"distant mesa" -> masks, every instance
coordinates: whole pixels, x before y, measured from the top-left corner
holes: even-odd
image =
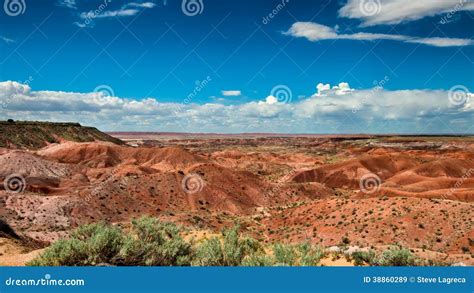
[[[0,148],[23,149],[39,149],[54,143],[60,143],[65,141],[82,142],[86,142],[103,141],[121,145],[124,144],[121,140],[104,133],[93,127],[85,127],[78,123],[41,122],[37,121],[15,121],[10,119],[6,121],[0,121]]]

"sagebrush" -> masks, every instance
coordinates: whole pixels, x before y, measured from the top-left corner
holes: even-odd
[[[98,266],[102,265],[123,266],[317,266],[326,255],[325,249],[307,242],[296,244],[275,243],[272,247],[265,246],[253,238],[242,235],[238,225],[230,229],[224,229],[220,235],[197,242],[193,239],[184,239],[184,229],[180,226],[173,223],[163,222],[153,217],[144,217],[132,221],[129,229],[103,223],[90,224],[82,226],[73,231],[68,239],[58,240],[49,247],[39,256],[27,264],[33,266]],[[388,250],[378,254],[371,250],[367,251],[358,251],[346,256],[357,265],[388,266],[413,266],[418,264],[415,256],[407,249],[399,247],[393,247]]]

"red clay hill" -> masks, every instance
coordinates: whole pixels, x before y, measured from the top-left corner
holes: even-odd
[[[215,231],[238,222],[247,232],[264,241],[309,241],[326,246],[338,245],[342,241],[361,246],[400,244],[412,248],[442,253],[471,264],[474,241],[474,139],[469,137],[321,136],[242,135],[236,136],[181,136],[177,134],[155,135],[147,133],[145,138],[129,133],[109,140],[106,134],[96,136],[90,141],[57,140],[37,149],[9,143],[0,149],[0,192],[0,217],[2,225],[21,237],[47,243],[67,235],[74,228],[81,224],[103,221],[120,224],[145,214],[181,223],[192,229]]]

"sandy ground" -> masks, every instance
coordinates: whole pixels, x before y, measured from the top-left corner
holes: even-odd
[[[29,250],[20,244],[16,241],[10,239],[4,238],[0,238],[0,266],[22,266],[26,265],[26,263],[30,261],[40,254],[44,249],[33,250],[33,251]]]

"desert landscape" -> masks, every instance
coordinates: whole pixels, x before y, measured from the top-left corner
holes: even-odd
[[[223,229],[238,226],[241,234],[254,238],[265,248],[280,243],[288,244],[305,243],[316,245],[327,253],[318,265],[371,265],[357,262],[351,255],[361,251],[382,251],[394,246],[405,248],[429,265],[474,265],[474,136],[334,135],[235,134],[137,133],[105,133],[76,124],[64,124],[9,121],[0,124],[0,233],[0,265],[24,265],[40,255],[55,241],[68,238],[73,230],[83,225],[100,222],[126,228],[133,219],[148,216],[184,226],[184,238],[191,237],[200,241],[218,234]]]

